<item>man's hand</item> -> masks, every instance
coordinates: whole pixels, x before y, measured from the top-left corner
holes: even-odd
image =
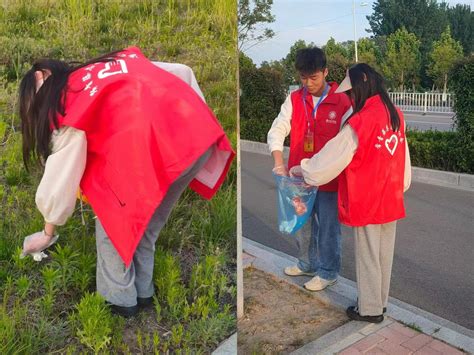
[[[272,155],[274,159],[274,167],[272,171],[277,175],[286,176],[288,176],[288,172],[286,167],[284,163],[283,155],[282,151],[280,151],[276,150],[272,152]]]
[[[286,166],[282,164],[282,165],[275,166],[271,171],[277,175],[284,176],[288,176],[288,172]]]

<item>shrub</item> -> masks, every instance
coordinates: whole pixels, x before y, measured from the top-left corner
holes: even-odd
[[[462,157],[464,172],[473,173],[474,171],[474,88],[472,83],[474,82],[474,54],[462,60],[455,65],[450,75],[450,87],[454,94],[454,111],[456,112],[455,121],[457,125],[457,129],[460,136],[458,143],[460,146],[459,152]]]
[[[466,151],[466,146],[461,135],[457,132],[450,132],[428,131],[423,132],[413,131],[408,131],[407,136],[410,152],[411,162],[412,166],[441,170],[466,173],[474,173],[474,165],[472,143],[470,150]]]
[[[271,124],[278,114],[286,95],[286,89],[283,78],[282,73],[269,67],[257,68],[248,67],[240,70],[240,83],[241,87],[240,108],[240,112],[241,138],[251,140],[262,141],[266,141],[266,134],[271,126]]]
[[[454,94],[454,110],[456,113],[455,119],[458,132],[468,139],[472,141],[474,133],[474,63],[474,54],[457,63],[450,74],[450,87]]]

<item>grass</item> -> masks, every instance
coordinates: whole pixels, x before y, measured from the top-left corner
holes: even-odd
[[[411,329],[416,331],[417,332],[422,333],[422,331],[420,327],[421,326],[419,326],[415,323],[405,323],[405,324],[408,328],[412,328]]]
[[[208,102],[236,147],[236,79],[237,67],[236,44],[236,6],[234,1],[204,0],[63,0],[4,0],[0,12],[0,107],[0,354],[58,353],[70,354],[83,353],[208,353],[236,329],[235,311],[236,283],[235,279],[236,247],[236,169],[234,164],[221,190],[212,201],[204,201],[191,191],[186,191],[173,211],[158,240],[154,281],[157,291],[154,307],[134,319],[124,320],[111,314],[103,299],[95,293],[95,263],[94,216],[89,206],[85,208],[83,226],[78,209],[67,224],[59,229],[60,239],[46,260],[39,263],[19,257],[24,237],[41,229],[43,225],[42,217],[36,209],[34,195],[42,172],[39,167],[28,174],[22,165],[20,124],[17,112],[17,93],[19,81],[34,60],[41,57],[52,57],[66,60],[83,61],[104,53],[136,44],[150,59],[185,63],[193,69]]]

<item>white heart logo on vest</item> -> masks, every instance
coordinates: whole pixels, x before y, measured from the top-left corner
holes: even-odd
[[[388,139],[385,140],[385,146],[391,155],[393,156],[398,144],[398,138],[395,134],[391,134],[393,135]],[[393,147],[392,148],[390,147],[393,143]]]

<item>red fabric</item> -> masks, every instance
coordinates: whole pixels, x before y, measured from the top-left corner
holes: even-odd
[[[350,101],[346,94],[342,93],[334,93],[339,84],[331,82],[328,96],[322,101],[317,110],[315,119],[311,119],[311,128],[314,133],[314,152],[304,152],[304,137],[307,130],[307,122],[305,110],[303,103],[303,96],[305,92],[302,88],[296,91],[291,94],[292,106],[292,113],[290,137],[290,151],[288,165],[289,169],[296,165],[300,165],[302,159],[306,158],[310,158],[321,150],[324,145],[331,139],[336,136],[340,129],[341,121],[342,117],[351,106]],[[326,184],[319,187],[320,191],[337,191],[338,184],[337,178]],[[314,107],[312,96],[306,92],[305,102],[307,114],[310,118]]]
[[[212,166],[218,177],[210,187],[194,179],[190,186],[198,193],[208,199],[214,195],[224,180],[234,155],[231,145],[219,123],[209,108],[190,86],[175,76],[157,67],[144,57],[138,48],[132,47],[119,53],[115,62],[94,64],[76,71],[70,75],[66,97],[66,115],[59,117],[60,126],[70,126],[85,131],[87,139],[87,165],[81,181],[81,189],[87,198],[124,263],[128,266],[152,215],[161,202],[171,184],[194,162],[213,145],[218,146],[213,155],[220,154],[225,157]]]
[[[404,131],[405,123],[401,111],[397,109],[401,122],[399,132],[393,132],[391,128],[389,112],[378,94],[368,99],[361,111],[351,117],[348,124],[353,128],[358,138],[358,148],[351,162],[339,177],[339,218],[342,223],[351,226],[364,226],[370,224],[382,224],[391,222],[405,217],[404,201],[403,196],[405,160],[405,135]]]

